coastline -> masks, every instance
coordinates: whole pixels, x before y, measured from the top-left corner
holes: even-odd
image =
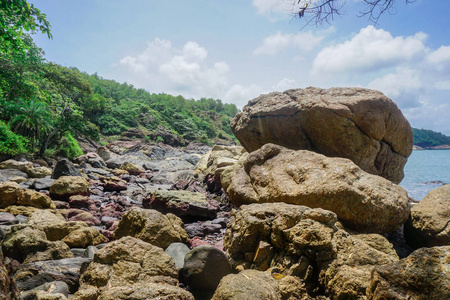
[[[450,150],[450,145],[444,145],[434,146],[422,147],[417,145],[413,145],[413,150]]]

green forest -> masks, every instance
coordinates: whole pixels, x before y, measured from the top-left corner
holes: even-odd
[[[444,145],[450,145],[450,137],[443,134],[439,132],[432,131],[432,130],[423,129],[419,129],[413,128],[413,135],[414,145],[416,145],[424,148],[437,146]]]
[[[129,84],[104,79],[95,74],[91,75],[82,72],[75,68],[69,68],[46,61],[43,50],[35,45],[30,34],[40,30],[51,38],[50,25],[46,20],[46,16],[33,6],[22,0],[2,1],[0,9],[1,46],[0,51],[0,156],[12,156],[22,153],[39,156],[48,155],[59,155],[71,158],[82,154],[76,138],[85,137],[99,142],[112,140],[130,128],[136,128],[148,142],[165,142],[164,137],[167,133],[177,136],[183,145],[193,141],[211,144],[220,141],[231,142],[234,138],[229,125],[231,119],[238,111],[235,105],[223,103],[219,100],[202,98],[198,100],[164,94],[157,94],[138,89]]]

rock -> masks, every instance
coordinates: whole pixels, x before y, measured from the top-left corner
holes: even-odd
[[[17,200],[21,198],[23,191],[23,190],[18,183],[17,183],[9,181],[1,183],[0,184],[0,208],[5,208],[9,206],[14,205],[17,201]]]
[[[53,171],[51,178],[54,179],[58,179],[62,176],[82,176],[79,170],[67,159],[63,158],[63,159],[59,160],[56,165]]]
[[[70,196],[76,195],[80,195],[89,196],[90,193],[89,188],[89,183],[83,177],[75,176],[60,176],[51,186],[49,191],[52,199],[61,200],[65,200],[65,201],[69,200]]]
[[[0,169],[0,182],[7,181],[8,181],[12,178],[20,177],[24,178],[28,178],[28,176],[26,173],[19,170],[13,169]]]
[[[114,233],[114,237],[118,239],[125,236],[130,236],[135,237],[164,249],[174,242],[183,242],[187,241],[187,237],[182,220],[172,214],[163,215],[162,213],[152,209],[143,209],[134,207],[124,214],[117,228]]]
[[[55,209],[56,207],[55,205],[50,198],[50,197],[45,194],[28,189],[24,190],[23,191],[21,197],[17,200],[16,205],[23,206],[32,206],[38,208],[46,208]]]
[[[141,169],[137,166],[129,162],[124,162],[120,167],[120,169],[127,171],[130,175],[140,175],[140,174],[145,172],[145,171]]]
[[[136,300],[159,299],[194,300],[194,297],[187,291],[181,288],[175,286],[157,283],[138,283],[124,286],[114,287],[103,290],[99,299],[106,300],[122,300],[131,299]],[[94,297],[90,298],[85,296],[78,299],[79,295],[78,291],[71,300],[83,300],[98,299]]]
[[[112,157],[105,162],[108,168],[113,169],[119,169],[123,163],[122,160],[122,158],[118,157]]]
[[[184,261],[186,254],[190,251],[189,247],[182,243],[176,242],[171,244],[165,249],[165,253],[169,255],[174,260],[175,264],[178,269],[182,269],[184,265]]]
[[[27,291],[22,291],[22,296],[25,300],[28,299],[67,299],[69,292],[69,288],[66,282],[60,281],[54,281],[52,282],[45,283],[39,286]]]
[[[223,252],[212,246],[205,246],[196,247],[186,254],[182,271],[183,277],[183,282],[185,283],[195,290],[208,291],[214,291],[223,277],[231,273],[231,266],[227,258]]]
[[[1,299],[10,300],[17,300],[22,299],[16,285],[15,281],[13,280],[10,268],[6,265],[3,259],[3,255],[0,255],[0,297]]]
[[[48,208],[55,209],[56,207],[49,197],[42,193],[37,192],[33,190],[26,189],[22,189],[19,184],[12,182],[8,181],[6,182],[0,183],[0,208],[5,208],[13,205],[26,206],[30,206],[38,208]]]
[[[320,289],[325,291],[334,299],[363,299],[370,281],[370,273],[375,266],[381,264],[395,262],[398,258],[391,244],[382,236],[375,234],[364,234],[352,235],[343,230],[334,213],[326,210],[282,203],[266,203],[241,206],[240,210],[233,210],[226,231],[224,241],[224,248],[235,270],[253,269],[265,271],[271,268],[278,268],[281,275],[298,277],[305,284],[305,288],[310,292]]]
[[[29,169],[27,173],[29,177],[34,178],[43,178],[52,174],[52,170],[50,168],[41,166],[42,167],[36,167]]]
[[[104,180],[103,183],[103,188],[105,192],[110,191],[114,191],[119,192],[125,190],[127,190],[128,186],[127,187],[127,182],[118,178],[112,178],[109,180]]]
[[[143,207],[157,210],[163,213],[172,213],[183,219],[214,219],[219,208],[217,201],[209,200],[205,194],[201,193],[186,191],[168,191],[160,190],[152,193],[146,198],[143,201]]]
[[[97,252],[94,257],[94,261],[90,264],[80,279],[81,291],[90,287],[95,287],[99,289],[100,299],[129,299],[119,295],[121,290],[125,289],[132,292],[128,287],[134,284],[141,284],[149,285],[156,283],[176,287],[178,283],[178,271],[171,257],[165,253],[162,249],[139,239],[128,236],[108,244]],[[135,299],[149,299],[147,298],[132,298]],[[116,298],[111,298],[114,293]]]
[[[13,225],[18,223],[19,221],[13,216],[15,215],[5,212],[0,212],[0,225]],[[0,239],[1,241],[1,237]]]
[[[136,138],[143,138],[147,135],[140,129],[136,128],[130,128],[126,131],[121,133],[122,136],[131,138],[135,139]]]
[[[211,300],[251,300],[255,299],[278,300],[306,300],[313,299],[309,297],[303,284],[298,278],[291,276],[283,276],[273,271],[273,275],[270,271],[265,272],[254,270],[245,270],[237,274],[231,274],[226,276],[222,279]]]
[[[186,142],[184,141],[179,137],[171,132],[170,130],[163,126],[159,126],[155,133],[150,137],[155,140],[156,140],[157,137],[161,137],[163,140],[164,144],[165,144],[176,147],[181,147],[186,145]]]
[[[87,209],[91,211],[96,211],[97,209],[97,207],[95,203],[92,199],[87,196],[79,195],[74,195],[69,198],[69,204],[71,208],[77,208],[81,209],[82,208]]]
[[[440,246],[442,247],[424,248],[418,249],[409,256],[397,262],[390,264],[381,265],[374,268],[370,284],[367,293],[367,299],[422,299],[437,300],[450,298],[450,273],[449,269],[450,259],[450,246]]]
[[[450,185],[444,185],[429,192],[426,197],[417,204],[412,207],[411,212],[411,217],[405,225],[405,237],[408,243],[415,248],[450,245]]]
[[[70,293],[75,293],[78,289],[81,270],[93,260],[85,258],[76,257],[74,258],[70,258],[57,260],[39,261],[31,263],[23,264],[19,267],[14,277],[20,290],[31,290],[44,284],[56,281],[63,281],[68,285]]]
[[[102,146],[97,149],[97,153],[105,162],[109,160],[111,157],[111,153],[106,147]]]
[[[25,161],[18,161],[11,159],[10,159],[0,163],[0,169],[14,169],[19,170],[25,173],[28,173],[29,170],[33,168],[33,164],[31,162]]]
[[[396,183],[400,182],[404,176],[403,169],[408,157],[412,151],[412,130],[409,123],[394,102],[378,91],[360,88],[338,88],[324,89],[309,87],[305,89],[288,90],[282,93],[278,92],[262,95],[251,101],[244,107],[243,112],[237,114],[230,124],[234,134],[248,152],[254,151],[268,143],[272,143],[296,150],[312,150],[330,157],[341,157],[350,159],[364,171],[384,177]]]
[[[340,221],[347,227],[360,232],[369,232],[380,233],[393,231],[400,227],[408,218],[409,212],[407,192],[402,188],[383,178],[365,172],[348,159],[338,158],[329,158],[311,151],[301,150],[296,151],[272,144],[268,144],[249,154],[242,167],[238,164],[222,172],[221,182],[232,203],[238,205],[251,203],[282,202],[306,206],[314,208],[318,207],[332,211],[337,214]]]
[[[98,218],[94,216],[89,212],[77,209],[70,209],[68,213],[68,221],[81,221],[85,223],[89,226],[97,226],[101,225],[101,221]]]
[[[11,231],[5,235],[5,237],[2,243],[2,250],[5,255],[14,259],[27,263],[44,260],[67,258],[73,257],[73,255],[69,248],[65,243],[58,241],[53,242],[48,240],[44,231],[43,230],[26,225],[15,225],[11,227]]]
[[[50,178],[45,177],[43,178],[36,179],[31,187],[35,189],[36,190],[49,190],[51,186],[55,180]]]
[[[96,153],[92,152],[89,152],[85,154],[78,157],[74,159],[75,162],[79,164],[83,163],[87,163],[91,165],[92,167],[97,168],[102,168],[106,167],[106,164],[104,160]]]

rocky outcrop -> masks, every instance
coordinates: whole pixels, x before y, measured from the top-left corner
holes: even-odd
[[[183,242],[187,241],[187,234],[184,228],[184,224],[179,218],[172,214],[163,215],[162,213],[152,209],[145,209],[134,207],[124,214],[114,233],[114,237],[117,239],[127,236],[135,237],[164,249],[174,242]]]
[[[412,130],[409,123],[394,102],[378,91],[360,88],[332,88],[327,90],[313,87],[303,89],[288,90],[282,93],[278,92],[262,95],[251,101],[244,107],[243,112],[237,114],[231,123],[232,131],[249,153],[268,143],[272,143],[296,150],[312,150],[327,156],[348,158],[367,172],[384,177],[396,183],[400,182],[404,176],[403,168],[412,150]]]
[[[77,176],[60,176],[51,186],[49,191],[52,199],[68,201],[70,196],[77,195],[90,195],[89,184],[83,177]]]
[[[418,249],[406,258],[394,263],[382,265],[375,267],[372,273],[372,277],[367,294],[367,299],[424,299],[431,300],[450,299],[450,272],[449,268],[450,260],[450,246],[441,246],[443,247],[424,248]]]
[[[187,292],[177,287],[178,281],[178,270],[175,265],[170,256],[164,253],[162,249],[138,239],[128,236],[120,239],[107,245],[96,253],[94,260],[89,266],[83,274],[80,280],[80,290],[74,295],[74,299],[117,299],[156,299],[160,296],[169,299],[186,299],[193,300],[193,297]],[[86,297],[90,290],[96,296],[92,298]]]
[[[303,206],[280,203],[243,205],[239,210],[233,211],[227,227],[224,242],[224,248],[231,259],[232,264],[235,270],[253,269],[265,271],[271,268],[277,268],[280,276],[295,276],[303,281],[307,290],[311,292],[321,289],[325,291],[336,299],[363,299],[370,281],[370,275],[373,268],[379,264],[395,262],[399,259],[392,246],[384,237],[374,234],[353,235],[343,230],[334,213],[321,209],[313,209]]]
[[[407,193],[404,189],[383,178],[366,173],[348,159],[338,158],[329,158],[311,151],[301,150],[296,151],[272,144],[266,144],[261,148],[249,154],[242,167],[238,164],[228,169],[222,173],[221,182],[231,201],[236,205],[270,202],[282,202],[329,210],[334,212],[345,226],[360,232],[373,232],[377,233],[393,231],[401,226],[408,218],[409,213]]]
[[[437,246],[450,245],[450,185],[447,184],[433,190],[428,193],[426,197],[412,207],[411,212],[411,217],[405,225],[405,237],[408,243],[415,248]]]

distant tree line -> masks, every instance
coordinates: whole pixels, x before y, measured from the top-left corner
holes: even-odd
[[[415,145],[426,148],[426,147],[430,147],[444,145],[450,145],[450,137],[443,134],[439,132],[432,131],[432,130],[423,129],[419,129],[413,128],[413,137],[414,145]]]

